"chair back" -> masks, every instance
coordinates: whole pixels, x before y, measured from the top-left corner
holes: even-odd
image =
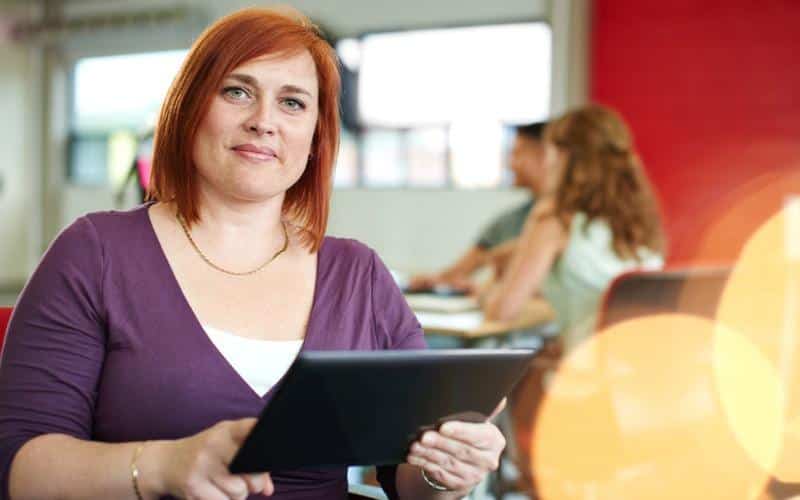
[[[609,286],[602,301],[597,320],[597,331],[626,320],[649,315],[668,313],[680,313],[709,318],[713,318],[730,273],[730,268],[686,268],[657,271],[634,271],[620,275]]]
[[[13,308],[6,306],[0,306],[0,352],[2,349],[5,335],[7,328],[11,315]]]

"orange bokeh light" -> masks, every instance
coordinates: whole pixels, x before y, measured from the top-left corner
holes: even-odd
[[[784,210],[768,220],[747,242],[733,270],[721,299],[717,314],[717,322],[722,326],[741,333],[765,359],[775,374],[782,398],[777,419],[773,411],[756,411],[749,418],[749,424],[741,426],[733,426],[747,448],[753,448],[758,437],[751,436],[754,428],[778,425],[782,448],[779,460],[773,471],[780,480],[788,482],[800,482],[800,343],[798,313],[800,310],[800,215],[800,199],[792,210]],[[741,411],[732,411],[732,423]],[[749,383],[747,377],[742,377],[742,383]],[[730,387],[729,393],[737,389]]]
[[[774,377],[768,366],[741,336],[732,331],[721,332],[712,321],[685,315],[670,314],[641,318],[618,324],[593,337],[572,352],[559,367],[541,407],[532,441],[533,458],[532,468],[541,498],[547,500],[578,499],[749,499],[759,497],[769,476],[765,470],[776,453],[774,430],[766,430],[767,440],[774,445],[747,450],[729,424],[731,409],[738,410],[744,401],[754,401],[773,408],[778,406],[777,390],[764,390],[763,385],[775,388]],[[729,367],[738,365],[753,368],[760,383],[745,387],[732,396],[729,391],[721,391],[717,381],[730,375]],[[759,463],[751,457],[756,451],[763,460]],[[720,394],[728,395],[724,406]]]

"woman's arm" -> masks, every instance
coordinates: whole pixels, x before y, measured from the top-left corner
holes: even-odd
[[[484,313],[487,320],[509,320],[515,318],[521,311],[524,305],[539,289],[544,279],[558,256],[566,246],[568,235],[561,222],[543,206],[541,210],[535,210],[531,214],[522,234],[518,239],[510,262],[499,283],[490,293],[484,305]]]
[[[79,440],[70,436],[55,434],[42,435],[27,442],[18,452],[13,462],[10,475],[10,496],[11,500],[56,499],[136,499],[133,483],[131,465],[138,446],[142,448],[135,461],[138,472],[137,484],[143,499],[154,499],[168,494],[182,498],[210,499],[215,498],[239,498],[244,500],[248,494],[257,493],[271,495],[274,490],[269,474],[233,475],[227,471],[227,466],[255,423],[255,417],[241,420],[222,422],[194,436],[174,441],[158,441],[111,444]]]
[[[397,477],[398,493],[401,499],[440,500],[460,499],[465,497],[470,491],[439,491],[435,490],[425,482],[422,476],[422,468],[408,464],[401,464],[397,466]]]
[[[12,463],[9,482],[10,499],[16,500],[39,499],[71,499],[112,498],[136,500],[132,484],[130,462],[139,443],[109,444],[83,441],[67,435],[47,434],[30,440],[20,449]],[[145,447],[137,463],[140,473],[139,484],[144,498],[154,498],[153,492],[159,491],[160,487],[153,483],[156,477],[152,456],[156,443]]]
[[[408,284],[410,290],[431,288],[439,284],[449,285],[459,289],[468,289],[471,285],[470,279],[472,274],[479,268],[485,265],[488,251],[477,246],[473,246],[452,265],[446,269],[438,273],[413,276]]]

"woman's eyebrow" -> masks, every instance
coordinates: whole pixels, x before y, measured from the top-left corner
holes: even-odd
[[[230,78],[236,80],[253,87],[258,87],[258,83],[257,79],[247,74],[234,73],[227,76]],[[289,84],[281,86],[281,90],[285,92],[304,94],[313,98],[313,94],[304,88],[297,85]]]
[[[291,93],[297,93],[304,94],[308,96],[313,98],[311,92],[301,87],[294,85],[288,84],[283,86],[282,85],[282,90]]]
[[[239,74],[235,73],[230,75],[226,78],[230,78],[251,86],[256,87],[258,86],[258,81],[253,77],[249,75],[245,74]]]

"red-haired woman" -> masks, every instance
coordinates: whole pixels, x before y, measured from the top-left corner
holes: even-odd
[[[339,77],[334,53],[312,24],[298,12],[250,9],[223,18],[206,30],[195,43],[163,103],[155,138],[150,203],[126,212],[93,213],[79,219],[57,237],[20,297],[11,322],[0,371],[0,498],[146,498],[241,499],[273,494],[282,499],[345,498],[346,468],[287,471],[272,475],[230,475],[227,465],[299,350],[425,348],[422,332],[387,270],[372,250],[354,241],[325,237],[332,167],[337,148]],[[452,432],[430,432],[412,446],[406,465],[380,468],[379,477],[390,498],[461,498],[495,466],[505,440],[493,424],[453,423]]]

